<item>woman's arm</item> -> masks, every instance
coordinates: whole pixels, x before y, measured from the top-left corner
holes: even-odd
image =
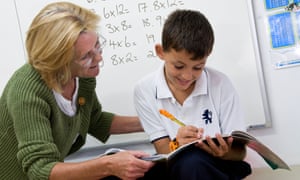
[[[142,152],[136,151],[123,151],[125,152],[120,152],[113,155],[109,155],[105,156],[95,159],[82,162],[72,163],[65,163],[59,162],[52,168],[49,180],[78,180],[84,179],[87,180],[97,180],[109,176],[114,176],[118,177],[122,179],[134,180],[144,176],[144,173],[148,171],[154,164],[151,162],[138,159],[138,157],[146,156],[146,154]]]
[[[110,133],[113,134],[129,133],[136,132],[140,132],[144,131],[140,122],[137,116],[123,116],[115,115],[113,118],[110,130]]]

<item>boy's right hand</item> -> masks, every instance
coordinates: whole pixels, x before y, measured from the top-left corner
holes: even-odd
[[[194,126],[188,125],[187,126],[183,126],[179,128],[177,132],[176,139],[178,142],[180,146],[196,140],[202,139],[203,134],[204,130],[203,128],[198,128]]]

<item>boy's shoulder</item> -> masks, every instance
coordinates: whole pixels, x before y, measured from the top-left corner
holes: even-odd
[[[228,76],[224,73],[212,67],[207,66],[204,68],[204,72],[205,70],[209,75],[219,77],[220,76],[221,77],[225,76],[226,77]]]
[[[224,73],[214,68],[210,67],[208,67],[206,66],[204,70],[205,71],[208,78],[216,80],[229,80],[228,76]]]
[[[219,87],[223,87],[220,89],[226,89],[230,90],[234,89],[234,87],[233,83],[229,77],[224,73],[216,69],[209,67],[205,67],[205,71],[207,79],[209,86]]]
[[[153,83],[155,83],[159,80],[164,78],[163,71],[163,67],[159,66],[155,71],[151,72],[150,73],[145,75],[146,76],[143,76],[138,80],[136,84],[139,85],[146,84],[151,85],[149,84],[154,85]]]

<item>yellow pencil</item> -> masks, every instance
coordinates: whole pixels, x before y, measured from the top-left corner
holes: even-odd
[[[179,125],[181,126],[185,126],[185,124],[176,118],[171,114],[167,111],[163,109],[161,109],[159,110],[160,114],[164,115],[164,116],[173,121]]]

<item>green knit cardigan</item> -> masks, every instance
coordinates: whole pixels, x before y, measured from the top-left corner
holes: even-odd
[[[52,90],[48,88],[38,72],[29,64],[25,64],[18,70],[14,74],[8,82],[4,90],[0,100],[0,173],[1,179],[7,180],[38,179],[48,179],[51,170],[57,162],[62,162],[67,155],[77,150],[84,145],[88,133],[103,142],[107,140],[109,136],[109,130],[112,122],[113,114],[108,112],[103,112],[95,91],[96,83],[96,78],[80,78],[79,82],[78,99],[80,103],[77,102],[77,112],[73,117],[69,117],[62,112],[58,106],[54,97]]]

